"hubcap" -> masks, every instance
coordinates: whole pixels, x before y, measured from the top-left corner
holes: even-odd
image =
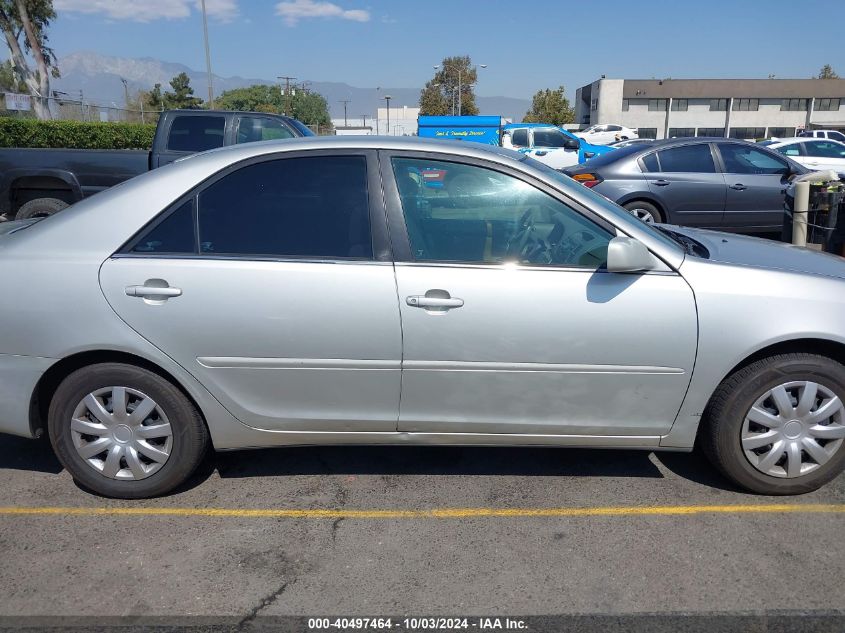
[[[140,391],[126,387],[106,387],[88,394],[75,408],[71,422],[71,433],[73,442],[78,454],[90,466],[104,476],[119,480],[139,480],[149,477],[160,469],[170,457],[173,441],[171,426],[164,412],[154,400]]]
[[[640,208],[634,208],[629,210],[631,214],[638,218],[640,220],[646,223],[650,224],[655,223],[655,218],[649,210]]]
[[[845,425],[843,421],[843,402],[828,388],[812,381],[794,381],[779,385],[765,392],[754,404],[748,412],[744,420],[741,433],[741,443],[745,456],[756,469],[768,475],[783,478],[795,478],[812,472],[830,460],[840,448],[845,437]]]

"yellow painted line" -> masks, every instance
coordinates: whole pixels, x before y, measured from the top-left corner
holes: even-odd
[[[231,518],[373,519],[457,519],[489,517],[531,518],[536,517],[651,516],[665,516],[715,514],[799,514],[804,513],[827,514],[845,514],[845,504],[749,504],[741,505],[636,506],[606,507],[542,508],[450,508],[418,510],[283,509],[168,508],[157,507],[0,507],[0,516],[129,516],[152,517],[157,516]]]

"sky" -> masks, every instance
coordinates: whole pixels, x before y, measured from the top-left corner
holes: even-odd
[[[770,73],[781,78],[806,78],[817,74],[821,66],[829,63],[845,78],[845,47],[842,43],[841,0],[721,0],[697,1],[458,0],[206,0],[214,74],[272,79],[283,74],[313,81],[337,81],[360,87],[421,87],[444,56],[465,55],[488,68],[479,71],[477,94],[529,98],[536,90],[564,85],[572,98],[575,89],[604,75],[610,78],[766,78]],[[201,70],[205,68],[199,0],[54,0],[57,16],[50,29],[50,41],[58,56],[84,50],[121,57],[151,57]],[[795,24],[827,17],[837,16],[830,30],[815,24],[796,29]]]

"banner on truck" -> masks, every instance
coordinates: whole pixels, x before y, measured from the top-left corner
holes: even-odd
[[[5,110],[30,111],[31,109],[31,99],[29,95],[9,93],[5,93]]]

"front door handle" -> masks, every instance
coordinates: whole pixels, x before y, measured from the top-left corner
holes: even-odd
[[[126,295],[132,297],[139,297],[149,299],[165,300],[174,297],[178,297],[182,295],[182,290],[165,284],[159,285],[151,285],[149,281],[146,285],[139,285],[129,286],[125,288]]]
[[[459,298],[452,298],[432,297],[421,295],[415,295],[406,297],[407,304],[412,307],[426,308],[428,309],[432,308],[449,309],[462,307],[464,304],[464,300]]]
[[[662,179],[652,182],[657,186],[667,186],[671,183],[669,181]]]
[[[548,154],[548,152],[546,151],[539,150],[535,151],[535,153],[536,156],[544,156]]]
[[[743,191],[747,189],[747,187],[740,183],[736,183],[738,184],[731,185],[730,188],[734,190],[741,191]]]

